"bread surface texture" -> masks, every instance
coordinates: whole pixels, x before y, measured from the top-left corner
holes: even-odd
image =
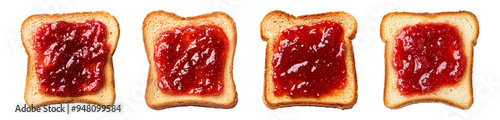
[[[295,106],[311,106],[330,107],[344,109],[349,109],[353,107],[357,100],[357,83],[353,52],[351,40],[354,39],[357,31],[357,24],[355,18],[348,13],[342,11],[298,16],[294,16],[279,10],[274,10],[276,11],[269,12],[263,19],[261,23],[261,29],[260,29],[262,40],[267,42],[265,68],[264,88],[263,99],[265,104],[268,108],[272,109]],[[303,25],[308,25],[320,22],[321,21],[327,21],[334,22],[342,26],[344,31],[343,40],[346,49],[345,53],[346,77],[345,86],[339,90],[334,90],[330,93],[318,98],[314,97],[299,97],[293,98],[287,95],[277,96],[274,95],[274,90],[275,86],[273,82],[273,66],[272,64],[274,43],[281,32],[292,27]]]
[[[24,99],[25,99],[27,105],[37,107],[50,104],[63,103],[73,103],[75,102],[88,103],[100,105],[113,105],[115,98],[114,73],[113,68],[112,56],[116,48],[120,32],[118,23],[114,16],[107,12],[103,11],[97,11],[95,12],[82,12],[58,14],[39,14],[30,16],[22,23],[21,32],[22,43],[28,56],[28,64]],[[87,20],[94,20],[102,22],[106,25],[107,35],[105,39],[109,46],[109,52],[107,56],[107,60],[104,66],[104,78],[102,86],[98,90],[93,93],[73,97],[71,96],[57,96],[44,94],[39,92],[40,81],[35,70],[35,52],[33,48],[33,40],[34,32],[43,24],[48,23],[52,23],[60,21],[64,21],[72,23],[82,23]]]
[[[383,42],[385,42],[385,77],[384,100],[385,106],[392,109],[400,108],[411,104],[425,102],[438,102],[464,109],[470,108],[473,102],[472,81],[473,46],[475,46],[479,32],[479,27],[477,18],[473,13],[466,11],[460,11],[456,12],[423,13],[396,12],[388,13],[383,17],[380,29],[380,35]],[[459,36],[462,38],[462,45],[463,53],[466,58],[466,67],[463,75],[458,83],[448,86],[442,86],[431,92],[427,93],[408,96],[405,96],[400,93],[397,86],[398,73],[397,72],[392,64],[392,58],[395,47],[396,39],[395,41],[396,36],[401,30],[401,29],[409,26],[413,26],[417,24],[426,24],[428,23],[443,23],[448,24],[457,28]]]
[[[143,38],[149,64],[150,64],[145,97],[147,105],[152,109],[158,110],[172,107],[185,106],[196,106],[218,108],[223,108],[227,109],[235,107],[238,100],[232,73],[233,61],[236,43],[236,27],[234,21],[228,14],[221,12],[214,12],[192,17],[184,17],[176,15],[176,14],[160,10],[150,12],[145,18],[143,24]],[[202,25],[214,25],[222,28],[228,39],[228,49],[224,63],[225,64],[223,80],[224,87],[221,92],[215,95],[204,96],[190,95],[176,95],[169,93],[163,93],[158,86],[157,80],[157,71],[154,58],[154,47],[156,42],[163,32],[173,30],[177,28],[182,28],[188,26],[200,26]]]

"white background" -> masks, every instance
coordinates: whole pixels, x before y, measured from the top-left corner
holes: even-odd
[[[499,20],[498,14],[500,10],[498,2],[480,1],[473,0],[463,1],[459,0],[447,1],[430,0],[426,1],[409,0],[405,1],[388,0],[384,1],[360,0],[285,1],[265,0],[256,1],[228,0],[189,1],[185,0],[163,1],[149,1],[143,0],[131,1],[114,1],[94,0],[82,1],[48,0],[31,1],[11,0],[0,2],[0,93],[0,118],[17,119],[93,119],[216,119],[220,120],[243,119],[293,120],[298,119],[384,119],[388,120],[413,119],[430,119],[458,120],[467,119],[500,119],[499,111],[500,105],[500,74]],[[62,13],[105,10],[116,17],[120,25],[121,33],[116,51],[113,57],[115,73],[116,104],[122,106],[122,112],[118,113],[41,113],[14,113],[16,105],[24,104],[24,91],[26,75],[27,56],[22,45],[20,37],[20,30],[22,22],[30,15],[44,13]],[[272,10],[282,10],[294,15],[312,14],[333,11],[345,11],[352,14],[358,21],[358,31],[356,37],[353,41],[358,82],[358,102],[352,109],[342,110],[333,108],[311,107],[293,107],[271,110],[265,107],[262,100],[262,96],[264,72],[264,59],[266,43],[260,39],[260,22],[265,15]],[[456,11],[465,10],[473,12],[479,20],[480,32],[477,44],[474,48],[474,62],[473,73],[474,103],[469,110],[463,110],[438,103],[426,103],[410,105],[401,109],[392,110],[385,107],[383,103],[384,71],[384,43],[380,40],[379,29],[381,19],[386,13],[396,11],[425,12]],[[144,98],[145,87],[148,69],[148,64],[143,44],[142,33],[142,23],[145,16],[150,12],[156,10],[163,10],[175,13],[182,16],[194,16],[215,11],[223,11],[231,15],[236,23],[238,39],[234,61],[234,75],[239,101],[234,109],[220,109],[197,107],[180,107],[161,110],[153,110],[147,107]]]

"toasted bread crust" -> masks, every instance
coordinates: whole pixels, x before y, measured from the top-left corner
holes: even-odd
[[[472,76],[473,48],[476,45],[479,32],[479,27],[477,18],[473,13],[466,11],[460,11],[456,12],[423,13],[396,12],[388,13],[383,18],[381,23],[380,32],[382,41],[385,42],[385,77],[384,100],[385,106],[391,109],[397,109],[411,104],[429,102],[437,102],[442,103],[459,108],[464,109],[470,108],[473,102]],[[464,44],[463,45],[464,53],[467,59],[467,64],[464,75],[457,85],[449,86],[444,86],[431,93],[409,97],[404,97],[395,89],[394,77],[397,77],[391,64],[391,59],[395,35],[404,27],[414,25],[419,23],[447,23],[458,28],[461,37]],[[448,94],[455,93],[458,91],[466,95],[453,95],[459,98],[456,98],[443,96],[443,94]],[[406,22],[397,23],[396,27],[394,27],[396,23],[394,19],[404,19]],[[454,87],[461,88],[453,92],[448,93],[445,91],[454,91]],[[463,22],[454,22],[460,20]],[[461,26],[465,26],[470,28],[465,28]],[[466,101],[460,103],[457,101],[462,101]]]
[[[264,103],[268,108],[273,109],[284,107],[297,106],[311,106],[330,107],[344,109],[348,109],[353,107],[357,100],[357,81],[355,69],[353,50],[351,40],[354,39],[357,31],[357,23],[353,16],[347,13],[341,11],[337,12],[331,12],[316,14],[298,16],[294,16],[279,10],[275,10],[266,15],[261,23],[261,37],[263,41],[267,41],[266,53],[264,87],[263,97]],[[347,76],[346,86],[344,89],[336,91],[327,96],[325,96],[318,98],[291,98],[287,96],[278,97],[274,96],[273,90],[274,86],[272,80],[273,67],[272,66],[272,44],[281,31],[299,25],[307,25],[325,20],[339,23],[344,29],[344,41],[346,44],[346,52]]]
[[[145,97],[147,105],[152,109],[159,110],[172,107],[189,106],[194,106],[218,108],[223,108],[227,109],[235,107],[238,101],[237,94],[232,74],[233,61],[236,42],[236,26],[232,18],[224,12],[214,12],[192,17],[182,17],[172,13],[160,10],[151,12],[145,17],[143,24],[143,31],[144,43],[149,62],[150,64]],[[222,28],[228,38],[229,44],[227,58],[225,62],[226,64],[224,70],[224,88],[222,93],[216,95],[200,97],[201,96],[179,95],[174,95],[161,92],[157,84],[156,73],[156,69],[154,65],[154,57],[153,55],[155,42],[164,31],[171,30],[175,28],[181,28],[185,26],[195,26],[204,25],[209,24],[218,26]]]
[[[102,105],[112,105],[115,99],[114,76],[112,60],[112,56],[117,45],[119,34],[119,25],[115,17],[107,12],[101,11],[95,12],[80,12],[76,13],[54,14],[51,15],[47,14],[43,14],[33,15],[27,18],[23,23],[21,29],[21,36],[23,45],[28,56],[28,62],[25,92],[24,98],[27,104],[34,107],[37,107],[50,104],[61,103],[69,103],[78,102]],[[107,32],[106,42],[110,45],[110,51],[108,55],[107,61],[104,67],[105,77],[103,84],[99,90],[91,94],[86,94],[81,96],[71,97],[62,97],[43,94],[38,92],[39,84],[38,78],[35,72],[34,57],[34,52],[32,48],[32,38],[33,34],[39,27],[42,23],[51,23],[59,21],[64,21],[76,23],[83,22],[91,19],[103,22],[106,26]]]

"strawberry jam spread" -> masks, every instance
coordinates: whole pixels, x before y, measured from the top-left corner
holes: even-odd
[[[110,49],[105,39],[107,34],[105,25],[98,21],[88,20],[82,23],[71,23],[60,21],[53,23],[46,23],[41,25],[34,34],[33,47],[35,54],[35,69],[40,82],[39,92],[51,95],[62,96],[80,96],[80,95],[93,93],[101,87],[104,80],[104,68]]]
[[[466,63],[466,59],[463,52],[462,43],[462,39],[459,34],[457,28],[445,23],[432,23],[428,24],[419,24],[403,28],[396,37],[396,40],[392,63],[398,74],[397,86],[400,92],[404,95],[409,96],[407,95],[423,94],[434,91],[442,86],[455,84],[460,80],[464,73]]]
[[[274,43],[272,64],[274,69],[273,78],[273,82],[275,86],[274,91],[275,96],[287,95],[293,98],[296,97],[320,97],[328,94],[335,90],[343,87],[345,83],[346,70],[345,61],[345,47],[343,39],[344,32],[342,27],[337,23],[325,21],[312,24],[292,27],[281,32]]]
[[[198,95],[203,96],[221,93],[224,86],[223,81],[226,56],[227,55],[229,42],[222,28],[214,25],[204,25],[200,26],[189,26],[182,28],[175,28],[174,30],[163,32],[155,44],[154,57],[155,63],[157,70],[158,85],[162,92],[172,94],[177,94]]]

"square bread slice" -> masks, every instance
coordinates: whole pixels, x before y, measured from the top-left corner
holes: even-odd
[[[95,12],[82,12],[76,13],[54,14],[51,15],[47,14],[39,14],[28,17],[23,23],[21,29],[21,36],[23,45],[28,56],[28,64],[26,82],[25,93],[24,97],[27,104],[34,107],[37,107],[50,104],[61,103],[67,103],[78,102],[102,105],[113,105],[115,99],[114,76],[112,60],[112,56],[116,48],[120,31],[119,29],[119,25],[115,17],[107,12],[101,11]],[[35,57],[33,47],[33,35],[40,25],[46,23],[53,23],[59,21],[64,21],[72,23],[79,23],[84,22],[87,20],[94,20],[102,22],[106,25],[107,33],[105,40],[110,46],[110,51],[107,58],[107,61],[104,66],[105,78],[101,87],[95,93],[89,94],[85,94],[81,96],[71,97],[68,96],[64,97],[43,94],[38,91],[40,82],[35,71]]]
[[[348,109],[353,107],[357,100],[357,84],[354,57],[351,40],[354,39],[357,31],[357,24],[355,18],[348,13],[342,11],[336,12],[328,12],[319,14],[315,14],[298,16],[294,16],[279,10],[275,10],[267,14],[263,19],[261,23],[261,36],[263,41],[267,41],[264,86],[263,99],[266,106],[271,109],[294,106],[310,106],[333,107],[343,109]],[[275,96],[273,91],[275,87],[273,81],[273,72],[274,72],[272,63],[273,55],[273,43],[282,31],[298,25],[307,25],[319,22],[321,21],[331,21],[340,24],[344,30],[344,41],[346,48],[345,54],[346,72],[346,78],[345,87],[339,90],[335,90],[329,94],[318,98],[312,97],[304,97],[292,98],[287,95],[279,96]]]
[[[386,14],[381,21],[380,33],[382,41],[385,42],[385,79],[384,102],[385,106],[392,109],[403,107],[410,104],[424,102],[440,102],[463,109],[469,109],[473,102],[472,79],[473,46],[475,46],[479,32],[479,27],[477,18],[473,13],[465,11],[461,11],[457,12],[424,13],[393,12]],[[464,74],[459,82],[451,86],[443,86],[432,92],[421,95],[405,96],[402,95],[397,88],[398,74],[391,63],[396,41],[395,38],[401,29],[407,26],[413,26],[420,23],[447,23],[457,28],[463,44],[462,44],[467,63]]]
[[[233,79],[232,70],[233,60],[236,43],[236,27],[232,18],[224,12],[214,12],[192,17],[182,17],[172,13],[160,10],[151,12],[145,17],[143,24],[143,38],[149,64],[149,72],[145,97],[147,105],[151,108],[157,110],[173,107],[182,106],[197,106],[219,108],[233,108],[237,103],[237,95]],[[224,76],[223,81],[224,87],[221,93],[215,95],[207,96],[185,95],[178,95],[163,93],[158,86],[157,79],[157,70],[155,66],[154,53],[154,47],[156,42],[164,31],[168,31],[177,28],[181,28],[185,26],[200,26],[203,25],[215,25],[221,27],[228,38],[228,45],[227,58],[225,61]]]

